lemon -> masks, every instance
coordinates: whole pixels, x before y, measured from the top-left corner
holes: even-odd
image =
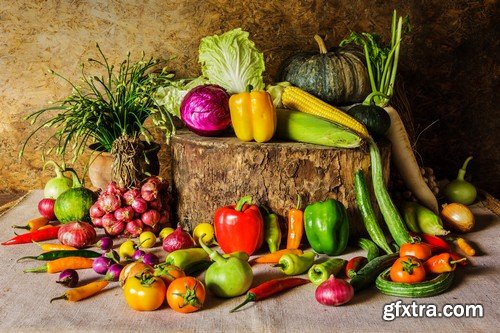
[[[156,243],[156,237],[154,233],[150,231],[143,231],[139,236],[139,243],[141,248],[149,248],[153,247]]]

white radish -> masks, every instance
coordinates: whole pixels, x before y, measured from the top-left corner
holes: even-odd
[[[391,125],[385,136],[391,141],[391,154],[393,162],[400,174],[406,186],[413,194],[419,202],[437,214],[439,213],[438,203],[436,198],[421,174],[420,169],[414,154],[404,125],[396,109],[390,106],[384,108],[389,115],[391,120]]]

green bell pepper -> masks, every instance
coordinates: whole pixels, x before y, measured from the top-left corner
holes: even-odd
[[[347,245],[349,234],[349,223],[346,209],[342,203],[334,199],[327,199],[327,200],[310,204],[305,208],[304,213],[305,232],[308,242],[316,253],[323,253],[332,256],[340,255],[345,249]]]

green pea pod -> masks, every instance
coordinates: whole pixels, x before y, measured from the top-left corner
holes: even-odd
[[[268,213],[264,215],[265,234],[264,237],[267,244],[271,253],[275,252],[279,249],[281,242],[282,235],[281,234],[281,230],[279,224],[278,216],[273,213]]]
[[[334,199],[327,199],[327,200],[310,204],[304,209],[304,223],[306,236],[309,243],[315,252],[322,253],[332,256],[336,256],[341,254],[345,250],[349,236],[349,223],[345,206],[340,202]]]
[[[343,268],[347,261],[343,259],[337,258],[331,258],[322,263],[313,265],[308,272],[308,277],[311,282],[316,285],[320,285],[321,283],[325,281],[332,275],[336,276]]]
[[[303,255],[290,254],[286,254],[282,256],[277,264],[272,267],[279,267],[281,271],[287,275],[299,275],[305,272],[310,269],[314,262],[315,256],[315,252],[309,251],[302,254]]]
[[[198,261],[205,260],[209,260],[209,256],[206,251],[201,248],[189,248],[187,249],[182,249],[172,252],[166,257],[165,262],[169,264],[174,265],[184,270],[188,265]]]

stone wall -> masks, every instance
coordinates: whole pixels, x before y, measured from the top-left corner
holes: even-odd
[[[179,77],[198,76],[197,50],[200,38],[240,27],[249,31],[258,48],[265,53],[268,82],[272,79],[281,61],[287,56],[298,51],[316,49],[312,36],[317,33],[325,37],[329,46],[335,45],[352,30],[376,32],[387,37],[393,7],[410,18],[414,30],[403,46],[400,71],[411,107],[417,133],[422,131],[416,146],[425,165],[435,169],[439,178],[451,177],[468,154],[475,155],[470,170],[474,183],[497,195],[500,181],[498,140],[499,120],[495,89],[498,85],[496,57],[498,53],[497,22],[499,17],[497,1],[473,1],[433,0],[422,1],[298,0],[285,1],[277,0],[167,0],[118,1],[114,0],[58,0],[37,1],[2,1],[0,11],[0,107],[4,115],[0,119],[0,189],[29,189],[42,187],[50,172],[41,170],[41,145],[52,133],[47,130],[30,144],[23,160],[17,158],[21,144],[32,128],[22,117],[66,95],[72,90],[68,84],[47,72],[52,69],[73,80],[79,79],[79,65],[89,57],[96,56],[95,42],[99,43],[111,62],[123,60],[128,51],[138,57],[141,52],[160,58],[177,57],[169,63]],[[165,162],[167,157],[163,148]]]

